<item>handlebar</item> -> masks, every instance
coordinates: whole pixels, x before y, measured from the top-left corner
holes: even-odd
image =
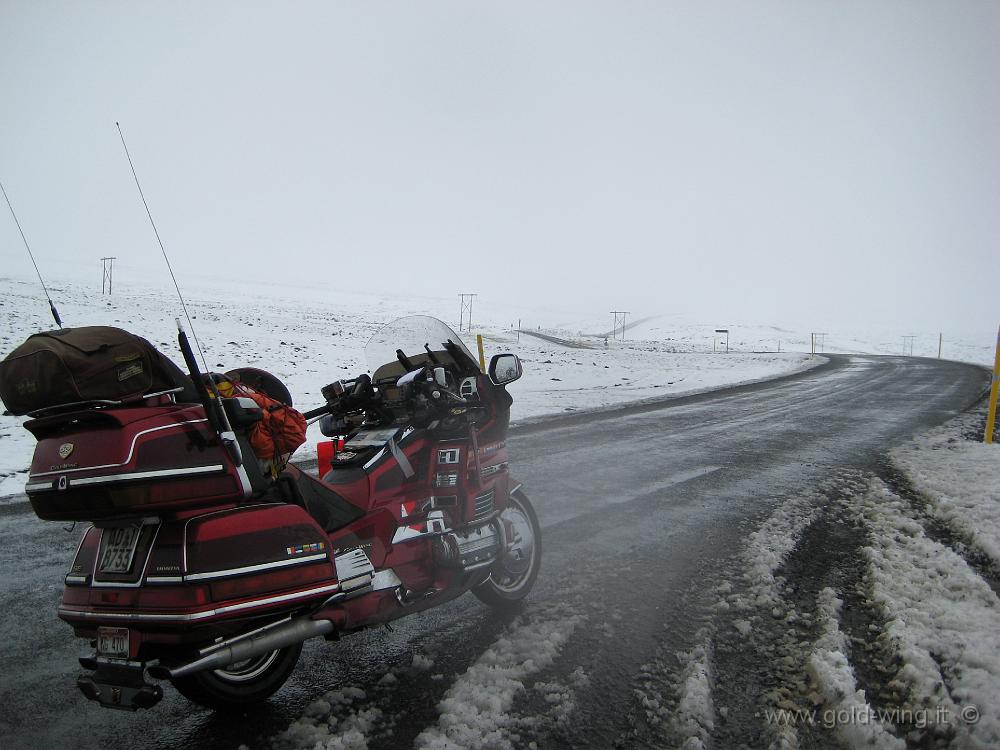
[[[330,385],[323,389],[324,393],[328,399],[327,404],[303,413],[307,421],[326,414],[332,414],[335,408],[339,407],[348,410],[361,406],[363,401],[371,395],[372,391],[370,375],[362,374],[355,379],[353,387],[348,391],[343,391],[334,396],[334,391],[328,391]]]
[[[329,413],[329,405],[325,405],[302,413],[306,420],[311,420],[315,418]]]
[[[338,396],[330,385],[322,389],[328,400],[326,404],[303,413],[307,421],[328,414],[345,413],[365,406],[366,402],[374,394],[370,375],[362,374],[356,378],[350,390],[341,390]],[[464,397],[437,382],[425,382],[418,380],[413,385],[421,384],[420,392],[434,405],[465,405],[469,403]]]

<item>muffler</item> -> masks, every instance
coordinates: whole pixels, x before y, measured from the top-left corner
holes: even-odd
[[[329,620],[314,620],[306,618],[298,618],[269,629],[248,634],[189,662],[174,666],[160,664],[148,667],[148,675],[161,680],[181,677],[202,671],[223,668],[235,662],[242,661],[322,635],[326,635],[335,629],[335,624]]]

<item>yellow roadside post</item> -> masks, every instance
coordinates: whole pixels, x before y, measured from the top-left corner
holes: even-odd
[[[482,371],[486,373],[486,369],[484,351],[483,338],[481,334],[477,334],[477,341],[479,357],[480,365]]]
[[[1000,329],[998,329],[997,343],[994,366],[991,385],[988,411],[984,438],[984,442],[989,444],[993,442],[993,436],[998,398],[998,390],[1000,390]]]

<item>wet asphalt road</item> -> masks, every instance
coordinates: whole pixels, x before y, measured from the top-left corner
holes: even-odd
[[[561,681],[580,666],[590,677],[589,687],[578,692],[571,723],[557,728],[542,723],[520,738],[544,746],[610,747],[628,728],[634,711],[633,681],[655,652],[687,648],[705,614],[695,595],[726,564],[756,523],[783,499],[806,490],[840,468],[871,468],[885,449],[920,428],[944,421],[980,398],[988,379],[983,368],[933,360],[855,356],[834,358],[829,365],[779,381],[592,415],[579,414],[514,430],[509,441],[512,469],[534,501],[545,532],[543,569],[525,612],[529,617],[564,611],[585,616],[555,664],[537,677]],[[24,504],[0,509],[2,638],[0,658],[0,747],[179,748],[261,747],[294,720],[312,699],[343,684],[365,688],[394,723],[392,736],[370,737],[370,747],[408,747],[421,729],[438,721],[436,705],[453,680],[491,646],[508,623],[470,596],[398,622],[393,629],[367,632],[332,643],[310,642],[289,684],[268,704],[243,717],[221,716],[191,705],[170,689],[155,710],[133,714],[105,711],[87,702],[75,689],[76,658],[87,650],[55,616],[62,579],[81,532],[38,521]],[[527,694],[515,702],[513,711],[527,716],[547,709]],[[435,659],[430,673],[407,669],[414,651]],[[393,667],[401,679],[390,689],[378,686],[379,677]]]

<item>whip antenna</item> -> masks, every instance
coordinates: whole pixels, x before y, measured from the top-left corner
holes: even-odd
[[[145,198],[133,163],[131,158],[119,122],[115,122],[138,190],[162,254],[181,303],[184,314],[187,320],[200,356],[206,372],[209,371],[204,353],[201,347],[192,321],[187,309],[186,304],[180,289],[168,257]]]
[[[138,190],[179,298],[207,375],[204,379],[199,375],[196,362],[187,339],[187,336],[178,318],[178,341],[209,420],[218,433],[234,462],[238,467],[243,465],[242,452],[228,417],[222,405],[222,399],[214,380],[210,375],[210,371],[192,321],[175,275],[145,198],[119,123],[115,122]],[[250,484],[244,484],[246,496],[250,494]]]
[[[31,259],[46,297],[48,301],[51,313],[58,327],[63,329],[63,324],[40,273],[36,262],[27,240],[4,188],[0,181],[0,192],[2,192],[19,231],[21,235],[22,239]]]

